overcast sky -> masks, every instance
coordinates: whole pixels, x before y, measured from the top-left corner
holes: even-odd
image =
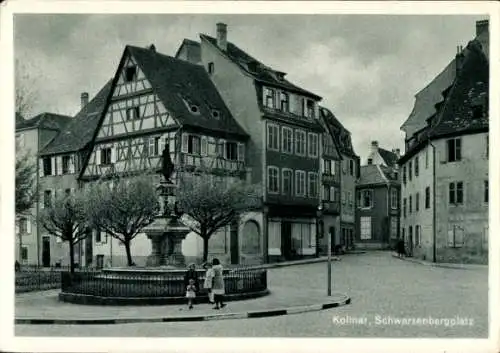
[[[76,114],[79,109],[81,92],[86,91],[93,97],[106,81],[114,75],[125,45],[145,46],[154,43],[158,51],[173,56],[184,38],[198,40],[201,32],[215,37],[216,22],[225,22],[228,26],[228,39],[268,66],[288,73],[287,79],[323,97],[322,104],[332,110],[347,129],[351,130],[355,151],[365,160],[371,140],[378,140],[380,146],[388,149],[399,148],[403,151],[404,137],[399,128],[412,110],[415,94],[439,73],[455,55],[457,45],[464,45],[475,36],[475,21],[484,18],[476,16],[415,16],[335,15],[106,15],[15,15],[15,55],[30,78],[31,85],[38,93],[38,98],[32,110],[33,115],[47,111],[70,115]]]

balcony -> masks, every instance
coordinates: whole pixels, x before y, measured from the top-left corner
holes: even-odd
[[[325,184],[329,185],[336,184],[340,184],[340,175],[341,174],[337,173],[333,175],[328,173],[323,173],[322,176],[322,183]]]
[[[324,200],[322,201],[323,205],[323,212],[327,214],[340,214],[340,202],[338,201],[330,201]]]
[[[245,172],[245,165],[244,161],[226,159],[221,157],[215,156],[203,156],[195,154],[181,153],[180,156],[180,165],[192,170],[201,169],[209,169],[229,172],[238,174],[239,173]]]

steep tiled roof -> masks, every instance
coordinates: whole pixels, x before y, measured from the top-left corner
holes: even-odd
[[[204,67],[158,53],[154,50],[131,46],[127,46],[127,50],[131,53],[151,84],[155,92],[180,124],[187,126],[224,133],[236,134],[242,136],[248,136],[232,116]],[[193,114],[186,102],[195,105],[199,108],[199,114]],[[220,112],[219,118],[214,118],[211,113],[214,109]]]
[[[384,161],[387,166],[390,167],[395,166],[393,165],[397,164],[398,156],[394,153],[385,149],[381,148],[378,148],[378,151],[380,155]]]
[[[351,138],[351,134],[340,122],[331,111],[323,107],[319,107],[320,115],[334,140],[336,144],[338,149],[342,154],[353,157],[357,157],[354,151],[352,144]]]
[[[488,117],[489,62],[477,41],[473,40],[468,44],[463,57],[461,67],[455,80],[450,88],[446,89],[445,97],[443,102],[437,105],[438,111],[433,118],[429,121],[430,125],[420,131],[415,140],[412,146],[407,152],[399,161],[400,165],[410,158],[424,146],[429,138],[434,139],[443,137],[484,131],[488,131],[489,126]],[[475,107],[479,108],[476,114]]]
[[[68,116],[46,112],[38,115],[30,119],[25,119],[21,120],[16,118],[16,129],[35,128],[43,128],[47,129],[60,130],[64,128],[67,124],[71,122],[72,118]]]
[[[71,124],[67,126],[67,128],[62,131],[42,150],[41,154],[44,155],[76,151],[84,147],[91,141],[98,124],[110,90],[112,80],[109,80],[90,102],[77,114]]]
[[[227,41],[227,51],[220,51],[224,54],[246,72],[252,76],[255,80],[274,86],[286,89],[290,91],[312,97],[317,99],[321,99],[321,97],[294,84],[284,78],[285,73],[273,69],[265,65],[232,43]],[[213,45],[218,48],[216,39],[207,35],[201,34],[200,38],[209,42]]]
[[[381,169],[379,165],[366,165],[360,167],[360,177],[357,183],[358,186],[368,185],[381,184],[386,184],[387,180]]]

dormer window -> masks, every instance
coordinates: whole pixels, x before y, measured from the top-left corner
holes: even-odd
[[[212,62],[208,63],[208,72],[209,74],[213,74],[214,72],[214,64],[215,63]]]
[[[218,110],[214,109],[211,112],[212,117],[216,119],[219,119],[220,115],[220,112]]]
[[[263,98],[264,106],[269,108],[273,108],[275,107],[274,100],[274,94],[275,94],[274,90],[266,87],[264,87]]]
[[[127,82],[131,82],[135,80],[136,78],[137,73],[136,66],[130,66],[126,68],[125,73],[125,81]]]
[[[199,112],[199,108],[195,105],[191,105],[190,108],[191,113],[198,114]]]
[[[313,118],[314,116],[314,101],[309,99],[304,99],[303,102],[303,116],[307,117],[308,118]]]
[[[281,92],[280,97],[280,107],[281,111],[286,112],[290,111],[289,110],[289,95],[285,92]]]

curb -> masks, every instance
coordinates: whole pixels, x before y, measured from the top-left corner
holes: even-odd
[[[392,257],[399,259],[403,261],[411,262],[426,266],[435,267],[455,269],[469,270],[474,269],[487,269],[489,265],[477,264],[464,264],[442,263],[434,263],[430,262],[409,257],[400,257],[394,254],[390,254],[392,255]]]
[[[280,262],[258,265],[254,265],[248,266],[254,269],[266,269],[284,267],[298,265],[311,264],[325,262],[328,260],[327,256],[319,256],[321,257],[308,259],[292,261]],[[365,254],[367,251],[355,251],[357,252],[347,253],[339,256],[332,254],[332,261],[342,261],[342,256],[357,255]]]
[[[271,309],[259,311],[253,311],[238,313],[210,314],[203,315],[183,316],[158,317],[154,318],[134,318],[112,319],[108,318],[94,319],[45,319],[15,318],[15,324],[34,325],[105,325],[116,324],[139,323],[183,322],[192,322],[235,319],[242,319],[259,318],[289,315],[325,310],[341,306],[347,305],[351,303],[351,298],[346,295],[342,294],[342,299],[326,303],[275,309]]]

